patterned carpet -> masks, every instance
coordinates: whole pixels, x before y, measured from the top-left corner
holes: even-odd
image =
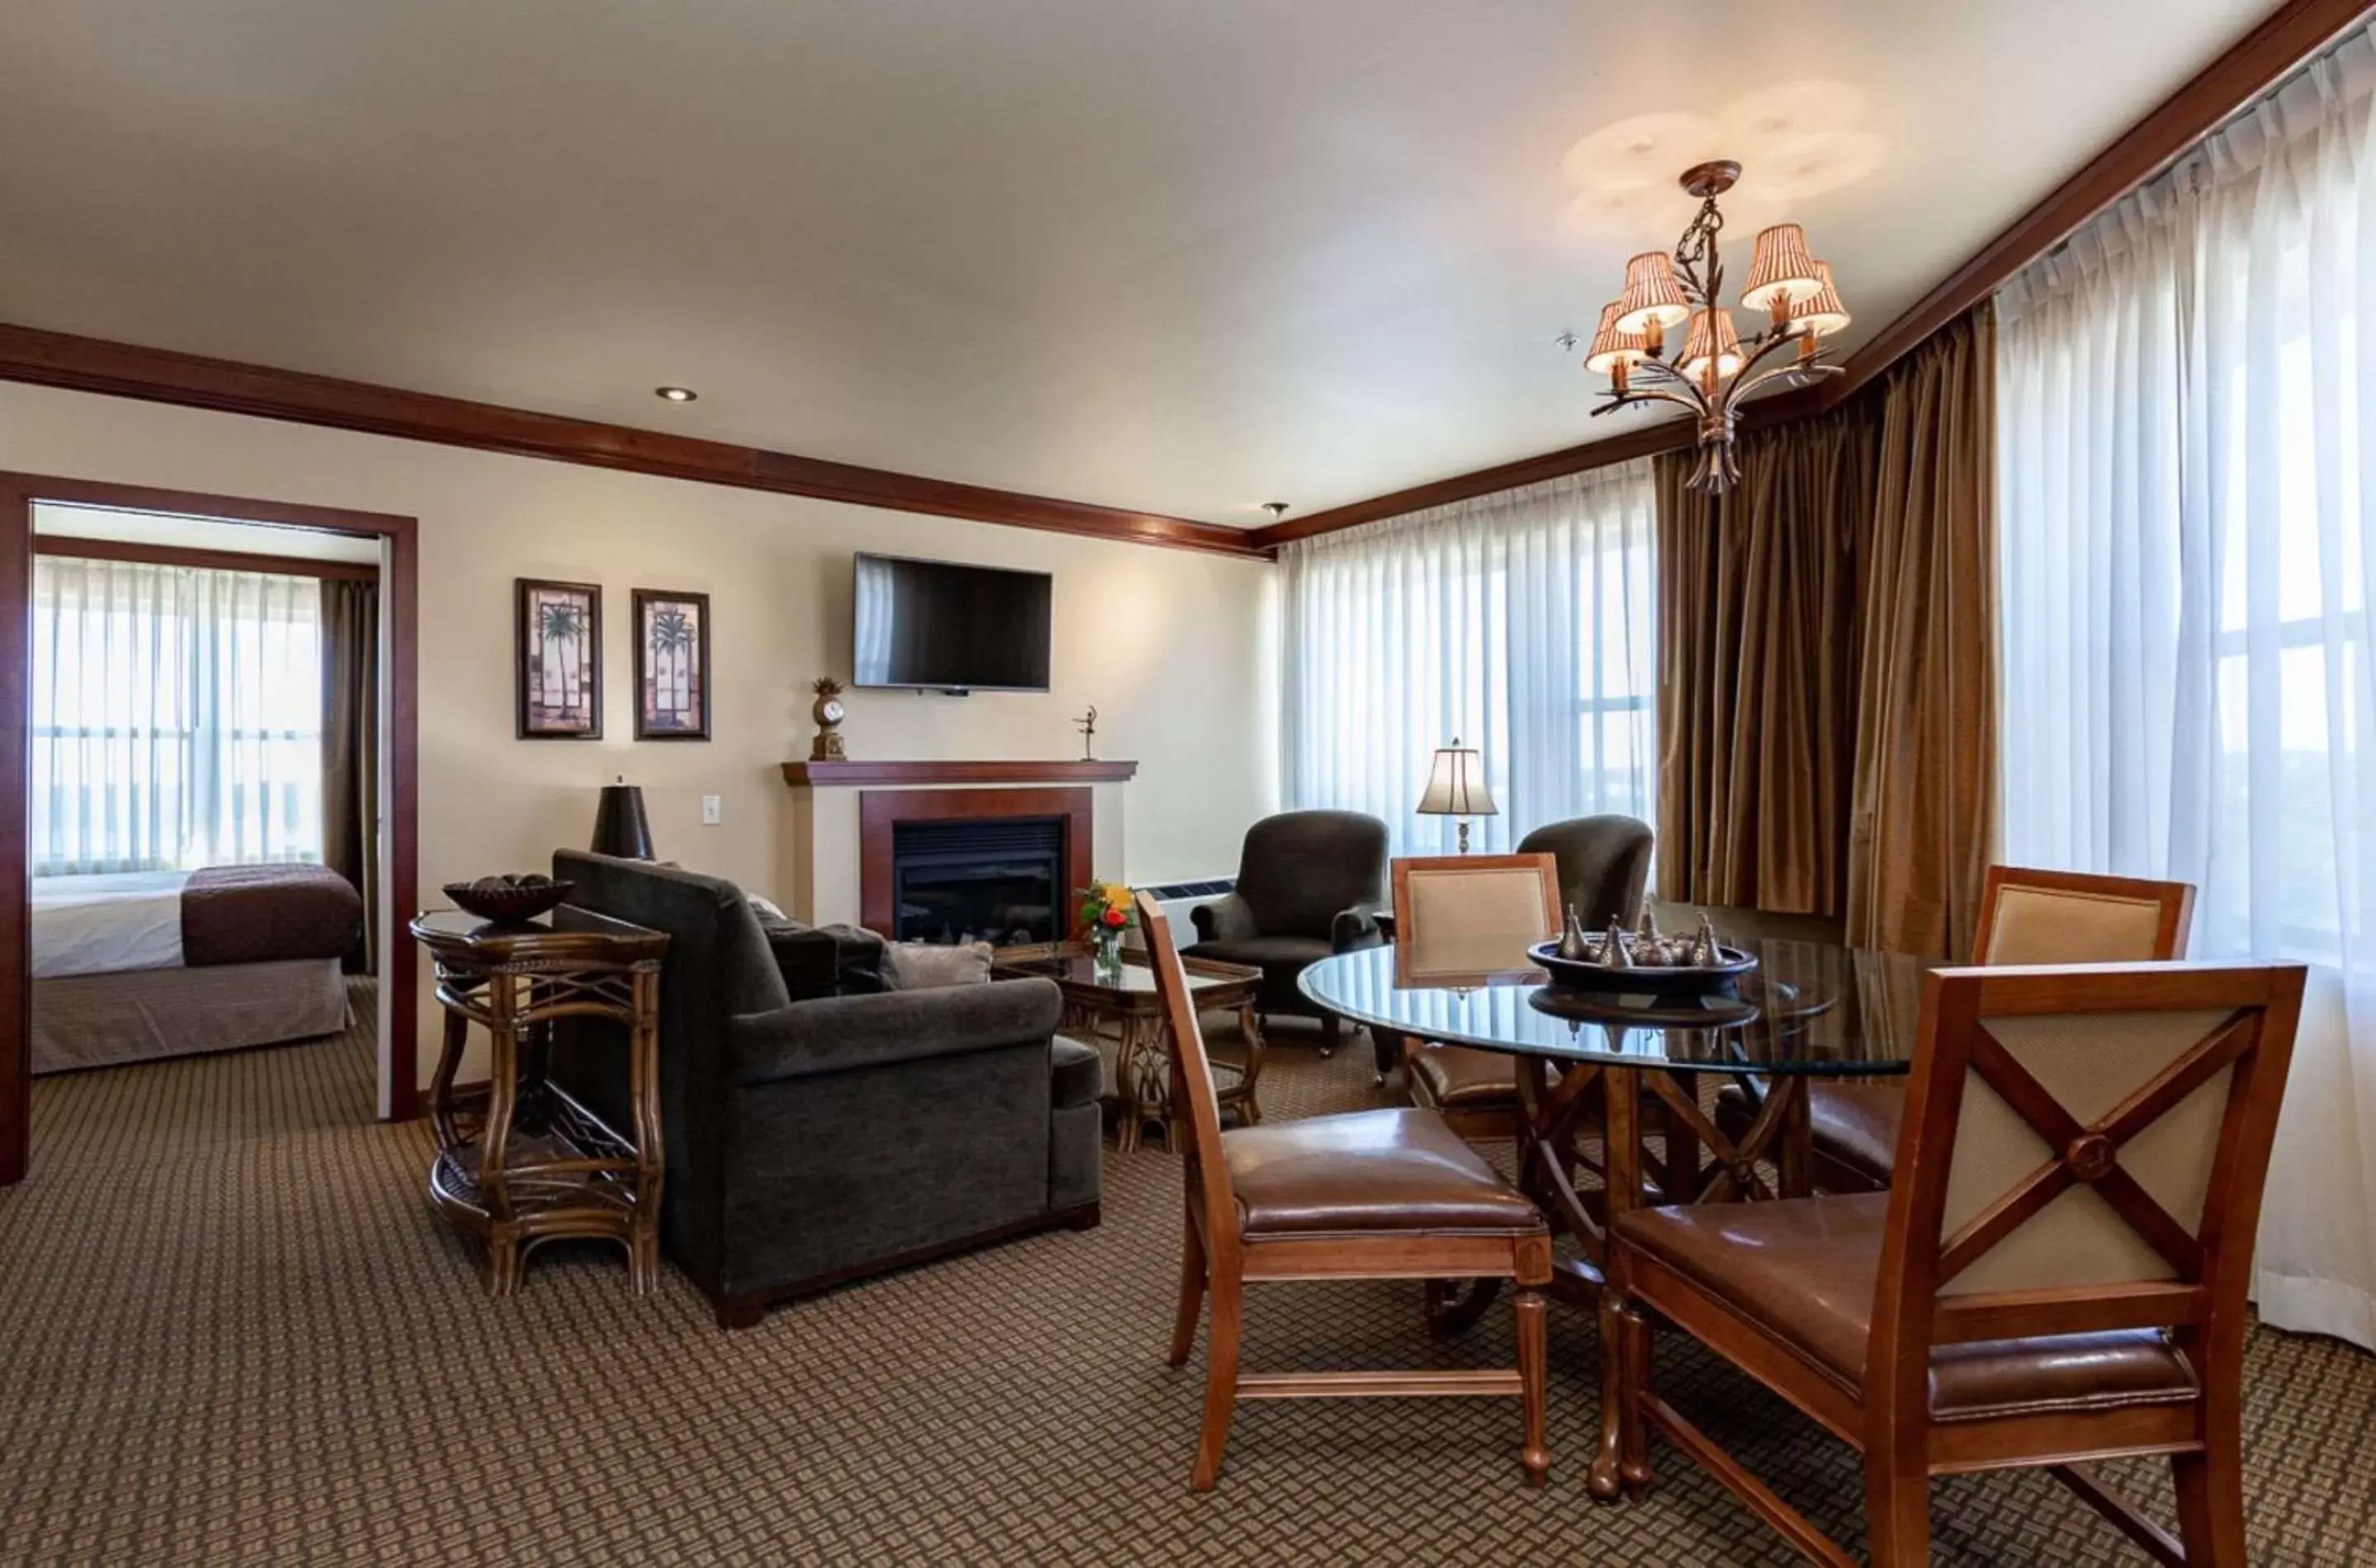
[[[427,1129],[372,1124],[368,1038],[45,1079],[35,1089],[35,1174],[0,1200],[0,1562],[45,1564],[522,1561],[581,1563],[1411,1563],[1781,1564],[1794,1559],[1727,1495],[1663,1447],[1657,1491],[1636,1506],[1596,1508],[1583,1491],[1596,1346],[1582,1314],[1553,1311],[1553,1485],[1541,1493],[1522,1485],[1515,1405],[1486,1400],[1241,1405],[1218,1491],[1187,1491],[1200,1380],[1161,1365],[1177,1258],[1178,1168],[1161,1150],[1109,1158],[1105,1226],[1031,1239],[776,1311],[757,1331],[722,1335],[695,1292],[672,1275],[652,1300],[627,1297],[615,1250],[544,1251],[516,1301],[482,1298],[466,1246],[432,1218],[421,1194]],[[2251,1352],[2248,1491],[2260,1564],[2376,1562],[2376,1361],[2331,1343],[2260,1332]],[[1447,1348],[1420,1334],[1415,1286],[1272,1287],[1251,1297],[1248,1363],[1282,1368],[1508,1360],[1506,1313]],[[1663,1385],[1851,1545],[1861,1538],[1855,1459],[1732,1373],[1680,1347],[1661,1351]],[[1942,1562],[2107,1564],[2144,1560],[2048,1479],[2023,1476],[1944,1482],[1932,1494]],[[1368,1103],[1366,1050],[1326,1060],[1289,1041],[1264,1087],[1275,1117]]]

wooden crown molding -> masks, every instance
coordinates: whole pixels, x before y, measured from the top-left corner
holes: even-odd
[[[1878,333],[1843,363],[1844,374],[1820,386],[1752,404],[1744,428],[1825,411],[1855,394],[1933,333],[1990,295],[2016,272],[2048,252],[2100,210],[2166,167],[2189,148],[2376,8],[2367,0],[2289,0]],[[1292,541],[1527,484],[1685,447],[1692,441],[1690,421],[1676,420],[1606,439],[1446,479],[1255,529],[1252,542],[1267,552]]]
[[[689,481],[1095,538],[1248,557],[1262,555],[1247,530],[1160,515],[1038,496],[800,456],[0,323],[0,380],[47,386]]]

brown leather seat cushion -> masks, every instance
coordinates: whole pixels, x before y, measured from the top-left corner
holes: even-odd
[[[1621,1217],[1616,1229],[1627,1244],[1684,1277],[1850,1393],[1861,1393],[1888,1194],[1867,1194],[1762,1203],[1638,1210]],[[1940,1347],[1933,1351],[1930,1411],[1939,1420],[2187,1402],[2197,1396],[2198,1382],[2185,1359],[2159,1331],[2141,1330]]]
[[[1410,1072],[1424,1087],[1431,1103],[1447,1111],[1516,1110],[1517,1087],[1514,1060],[1505,1053],[1454,1045],[1427,1045],[1420,1048],[1410,1063]]]
[[[1372,1232],[1509,1233],[1544,1229],[1543,1216],[1432,1111],[1396,1109],[1342,1114],[1227,1130],[1222,1146],[1246,1237]]]
[[[1871,1083],[1820,1081],[1809,1085],[1809,1122],[1813,1146],[1820,1153],[1885,1188],[1890,1183],[1905,1101],[1903,1084],[1894,1079]],[[1724,1086],[1717,1096],[1717,1125],[1737,1140],[1751,1124],[1752,1113],[1747,1096],[1738,1084]]]

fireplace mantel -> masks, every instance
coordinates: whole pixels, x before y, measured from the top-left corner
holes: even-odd
[[[1076,879],[1125,877],[1125,797],[1138,765],[1134,761],[1031,760],[911,761],[786,761],[778,883],[794,916],[812,922],[872,923],[888,919],[880,883],[889,865],[889,822],[908,818],[1051,814],[1068,818],[1068,874]]]
[[[892,785],[950,786],[974,784],[1124,782],[1135,777],[1138,764],[1132,760],[1019,761],[951,761],[800,760],[782,764],[784,780],[793,787]]]

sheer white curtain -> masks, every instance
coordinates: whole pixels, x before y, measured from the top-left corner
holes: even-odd
[[[2300,958],[2315,966],[2266,1201],[2256,1294],[2268,1321],[2376,1344],[2376,658],[2367,617],[2376,572],[2376,157],[2368,106],[2376,51],[2358,33],[2010,285],[1999,300],[2004,848],[2012,861],[2188,880],[2201,889],[2192,956]]]
[[[233,861],[319,861],[322,848],[320,583],[308,577],[43,555],[35,558],[30,830],[33,875],[192,869]]]
[[[1655,807],[1655,656],[1653,638],[1655,494],[1649,464],[1639,460],[1292,544],[1284,549],[1283,756],[1288,804],[1360,810],[1386,821],[1396,853],[1452,853],[1454,824],[1415,814],[1434,749],[1455,739],[1479,747],[1500,814],[1472,823],[1472,848],[1504,850],[1535,826],[1607,811],[1648,818]]]

